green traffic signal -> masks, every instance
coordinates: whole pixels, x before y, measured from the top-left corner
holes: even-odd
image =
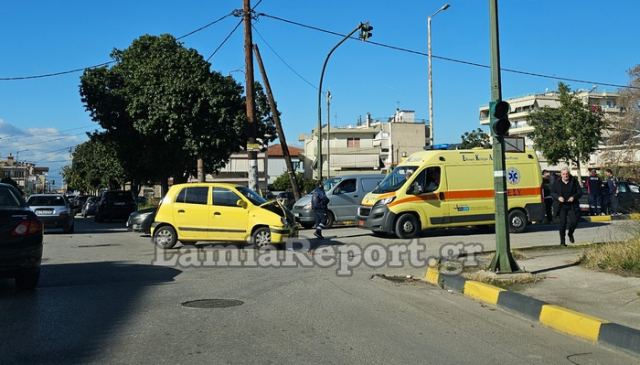
[[[372,26],[367,22],[363,23],[361,23],[360,28],[360,39],[364,41],[368,40],[372,35],[371,31],[373,30],[373,26]]]

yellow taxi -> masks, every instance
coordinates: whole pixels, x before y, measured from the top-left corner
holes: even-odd
[[[265,247],[274,244],[284,244],[288,238],[297,235],[294,218],[290,212],[276,201],[267,201],[248,187],[219,183],[189,183],[173,185],[161,202],[151,227],[151,235],[154,243],[163,248],[173,248],[179,240],[183,244],[193,244],[198,241],[229,241],[246,242],[258,248]]]
[[[494,224],[495,208],[494,177],[492,151],[487,149],[473,149],[471,150],[433,150],[416,152],[401,163],[370,193],[365,196],[358,210],[357,222],[359,226],[380,234],[393,234],[401,238],[413,238],[425,229],[467,226],[490,226]],[[539,163],[535,152],[531,150],[521,152],[506,153],[506,170],[496,175],[504,176],[507,182],[509,228],[511,232],[518,233],[523,232],[530,222],[540,222],[544,217],[544,208],[542,192],[542,179]]]

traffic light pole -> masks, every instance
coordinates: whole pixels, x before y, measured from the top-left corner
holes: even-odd
[[[506,185],[504,136],[497,134],[493,128],[491,128],[493,140],[494,190],[495,194],[495,221],[496,253],[490,265],[489,269],[497,273],[509,273],[521,271],[511,253],[510,246],[510,240],[508,228],[507,201],[508,190]],[[489,0],[490,18],[491,73],[491,94],[492,100],[490,104],[490,123],[493,126],[497,119],[494,114],[496,104],[502,100],[501,89],[500,60],[498,18],[497,0]]]

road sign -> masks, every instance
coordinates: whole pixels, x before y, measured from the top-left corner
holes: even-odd
[[[505,148],[505,152],[525,152],[525,141],[524,137],[504,137]]]

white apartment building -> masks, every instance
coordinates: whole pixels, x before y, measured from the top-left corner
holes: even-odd
[[[524,137],[526,148],[534,149],[534,145],[532,140],[529,136],[533,131],[533,127],[528,124],[527,119],[530,113],[535,110],[546,107],[552,108],[556,108],[560,107],[559,94],[556,92],[547,92],[540,94],[535,94],[512,98],[505,100],[511,105],[511,111],[509,117],[511,124],[509,135],[515,137]],[[616,93],[585,91],[578,91],[576,95],[584,104],[595,106],[599,106],[605,114],[605,118],[614,121],[624,113],[624,109],[619,104],[620,95]],[[588,164],[582,168],[583,177],[589,168],[596,167],[602,167],[603,162],[600,150],[592,155]],[[479,113],[480,125],[489,126],[489,106],[485,105],[479,108]],[[542,168],[557,169],[557,166],[550,166],[542,154],[538,151],[538,156],[540,160]],[[606,138],[608,132],[604,131],[604,137]]]

